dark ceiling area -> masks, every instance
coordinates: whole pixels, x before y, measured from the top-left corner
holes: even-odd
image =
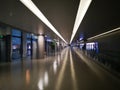
[[[87,39],[88,38],[94,36],[107,31],[120,27],[120,6],[118,1],[120,0],[113,0],[115,1],[111,0],[93,0],[83,20],[80,26],[75,39],[78,38],[81,33],[83,33]]]
[[[119,0],[92,0],[92,2],[81,24],[80,25],[74,40],[75,41],[78,39],[80,34],[82,34],[86,37],[84,38],[88,38],[101,33],[114,29],[120,27],[120,5]],[[32,0],[40,10],[47,18],[58,31],[68,43],[70,40],[74,24],[80,0]],[[32,32],[37,34],[44,33],[54,38],[57,38],[57,36],[40,20],[27,8],[18,0],[2,0],[0,4],[0,22],[22,29],[26,31]]]

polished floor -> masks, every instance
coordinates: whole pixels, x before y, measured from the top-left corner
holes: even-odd
[[[78,49],[76,48],[72,48],[72,49],[68,47],[69,48],[65,48],[62,52],[57,54],[56,56],[46,57],[45,59],[35,60],[24,60],[21,62],[15,62],[4,64],[0,64],[0,90],[120,90],[120,80],[109,72],[105,70],[101,66],[90,60]]]

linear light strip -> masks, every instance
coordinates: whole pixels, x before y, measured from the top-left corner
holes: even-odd
[[[119,30],[120,30],[120,27],[116,28],[112,30],[99,34],[94,36],[87,39],[88,41],[102,36],[115,32]]]
[[[60,34],[48,20],[37,7],[32,1],[33,0],[20,0],[20,2],[22,2],[31,12],[32,10],[32,14],[33,13],[44,23],[56,34],[67,44],[67,43],[64,39]]]
[[[84,17],[86,12],[87,12],[88,8],[92,1],[93,0],[80,0],[79,8],[78,9],[75,22],[74,25],[73,31],[71,37],[70,43],[71,43],[80,25]]]

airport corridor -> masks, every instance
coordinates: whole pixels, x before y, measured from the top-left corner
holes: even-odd
[[[56,53],[55,56],[50,56],[43,59],[23,60],[19,62],[13,62],[2,64],[0,64],[0,90],[120,90],[120,80],[102,67],[94,62],[84,55],[84,53],[77,48],[66,47],[66,48],[61,51],[61,53]]]

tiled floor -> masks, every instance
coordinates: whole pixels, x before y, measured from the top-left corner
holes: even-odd
[[[11,63],[3,64],[0,65],[0,90],[120,90],[120,80],[105,70],[101,67],[90,60],[81,53],[81,51],[75,48],[74,49],[70,49],[69,47],[65,49],[61,52],[62,53],[52,57],[46,57],[45,59],[35,60],[25,60],[22,62],[15,62]]]

